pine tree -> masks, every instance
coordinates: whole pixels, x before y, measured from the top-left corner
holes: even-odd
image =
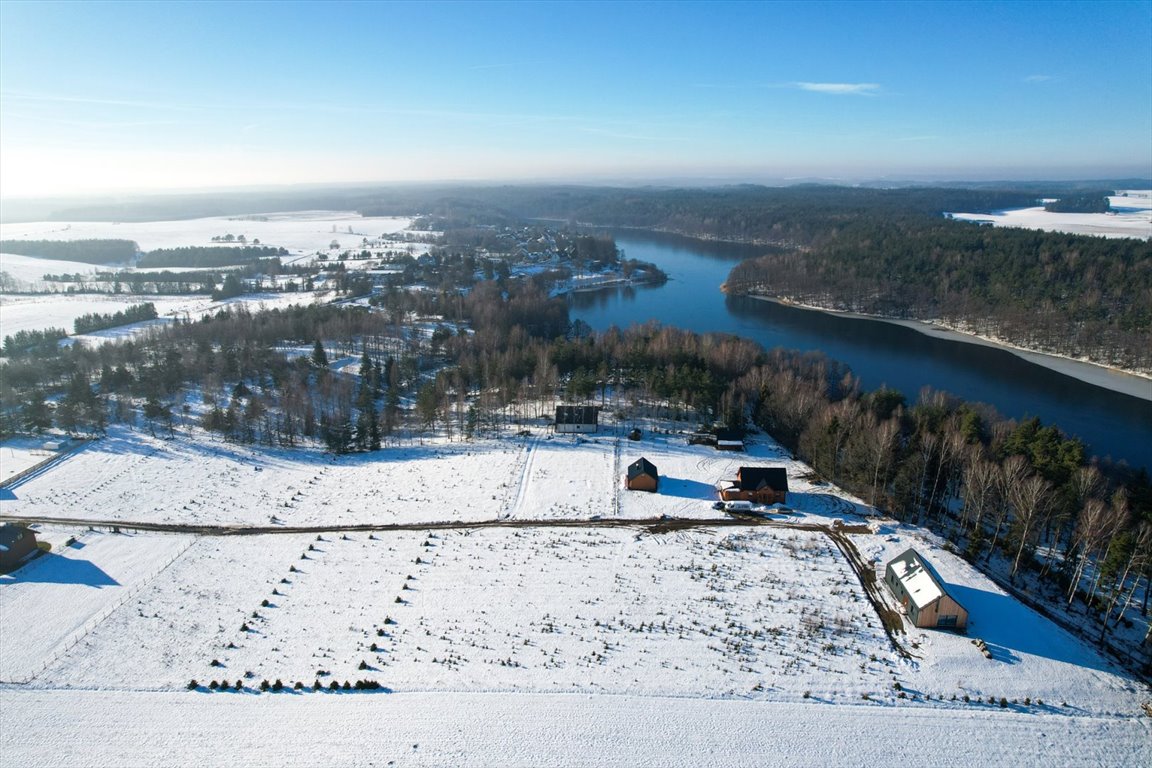
[[[318,337],[315,342],[311,360],[313,366],[317,368],[327,368],[329,364],[328,357],[320,339]]]

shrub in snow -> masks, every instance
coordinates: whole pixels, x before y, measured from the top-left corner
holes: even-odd
[[[358,668],[361,670],[364,670],[368,668],[368,665],[366,661],[362,660],[359,664]]]
[[[322,685],[318,679],[316,679],[312,687],[314,691],[318,691],[322,689]]]
[[[999,701],[999,706],[1002,708],[1006,708],[1008,704],[1007,700],[1003,697],[1001,697]]]
[[[212,680],[208,686],[210,690],[217,690],[219,686],[216,680]]]
[[[343,690],[348,691],[348,690],[352,690],[350,683],[346,680],[343,685]]]
[[[370,651],[374,652],[378,652],[378,646],[374,643],[373,642],[370,646]]]
[[[269,607],[270,604],[268,599],[263,599],[261,605],[263,607]]]
[[[305,687],[301,681],[297,681],[294,685],[294,690],[301,690]]]
[[[217,659],[213,659],[210,664],[210,666],[215,667],[221,667],[224,665]]]
[[[194,690],[199,687],[198,680],[193,679],[188,683],[187,690]]]
[[[282,682],[280,679],[276,679],[272,685],[272,691],[281,691],[284,687]]]
[[[243,632],[249,632],[250,630],[249,625],[248,627],[247,623],[243,623],[240,629]]]
[[[328,688],[333,691],[338,691],[340,688],[338,681],[332,680]]]

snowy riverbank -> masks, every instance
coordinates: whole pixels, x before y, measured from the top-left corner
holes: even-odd
[[[1030,350],[1001,341],[962,331],[933,322],[882,317],[801,304],[766,296],[750,295],[754,298],[794,308],[812,310],[848,318],[870,320],[904,326],[933,337],[954,341],[974,344],[1006,350],[1028,361],[1048,369],[1109,390],[1152,401],[1152,377],[1139,373],[1127,371],[1073,358]]]

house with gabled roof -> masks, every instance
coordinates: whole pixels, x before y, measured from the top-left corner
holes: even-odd
[[[0,571],[9,571],[18,567],[38,549],[34,531],[21,524],[8,522],[0,525]]]
[[[914,548],[909,548],[886,565],[885,583],[902,607],[913,625],[920,628],[965,629],[968,621],[968,611],[948,594],[942,581],[929,564]]]
[[[654,492],[658,490],[659,477],[656,466],[642,456],[641,458],[629,465],[626,474],[626,488],[630,490],[640,490]]]
[[[598,429],[598,407],[591,406],[557,405],[556,409],[554,427],[556,434],[566,434],[571,433],[580,434],[595,433]]]
[[[782,467],[747,467],[743,466],[738,469],[735,480],[721,481],[726,484],[720,488],[720,498],[725,501],[747,501],[764,504],[785,503],[788,490],[787,470]]]

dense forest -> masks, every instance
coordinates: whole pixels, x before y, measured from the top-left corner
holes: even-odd
[[[1044,204],[1044,209],[1049,212],[1082,213],[1105,213],[1110,211],[1111,207],[1108,198],[1108,192],[1085,194],[1066,196]]]
[[[44,259],[70,261],[100,265],[132,263],[137,253],[137,245],[134,241],[111,239],[89,239],[85,240],[59,241],[55,240],[0,240],[0,252],[18,255],[31,256]]]
[[[737,266],[728,277],[728,292],[761,294],[805,304],[890,317],[943,320],[948,325],[1008,340],[1031,349],[1078,356],[1130,369],[1152,371],[1152,242],[1129,239],[1109,239],[1001,228],[940,219],[894,221],[865,219],[848,223],[818,239],[803,251],[769,254]]]

